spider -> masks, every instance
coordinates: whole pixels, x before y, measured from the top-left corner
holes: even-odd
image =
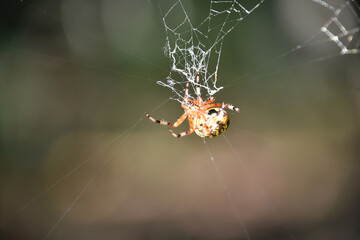
[[[172,135],[177,138],[182,137],[189,135],[194,132],[199,136],[203,138],[211,138],[217,136],[226,131],[230,123],[228,113],[223,109],[226,108],[235,111],[239,113],[239,108],[235,107],[231,104],[219,103],[214,103],[215,99],[214,97],[210,97],[204,102],[200,95],[201,94],[199,84],[199,73],[197,73],[196,80],[197,85],[196,88],[197,99],[193,100],[189,99],[189,82],[187,82],[185,90],[185,94],[184,99],[181,105],[185,112],[174,124],[163,120],[158,120],[152,117],[146,112],[145,114],[150,120],[154,122],[162,125],[166,125],[170,127],[177,127],[182,124],[184,120],[188,117],[190,129],[187,131],[176,134],[170,128],[169,130]]]

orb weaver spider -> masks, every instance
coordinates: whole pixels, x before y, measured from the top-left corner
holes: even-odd
[[[217,136],[226,131],[230,123],[228,113],[223,109],[226,108],[235,111],[239,114],[239,108],[235,107],[231,104],[219,103],[214,103],[215,99],[214,97],[210,97],[204,102],[200,95],[201,94],[199,85],[196,86],[196,93],[198,97],[194,100],[189,99],[189,82],[187,82],[185,90],[185,94],[184,99],[181,105],[185,112],[174,124],[163,120],[158,120],[152,117],[146,112],[145,114],[150,120],[154,122],[162,125],[166,125],[170,127],[177,127],[182,124],[184,120],[188,117],[190,129],[187,131],[176,134],[170,128],[169,130],[172,135],[177,138],[182,137],[189,135],[194,132],[199,136],[203,138],[211,138]],[[196,83],[199,84],[199,73],[197,73],[196,79]]]

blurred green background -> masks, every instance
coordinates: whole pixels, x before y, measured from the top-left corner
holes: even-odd
[[[206,148],[210,149],[252,239],[291,239],[288,230],[298,239],[356,239],[360,237],[358,227],[360,212],[358,205],[360,194],[358,171],[359,167],[359,55],[339,56],[320,61],[312,61],[340,51],[334,44],[319,44],[303,49],[270,64],[262,66],[299,44],[318,31],[330,14],[310,1],[267,1],[225,38],[218,79],[225,88],[216,95],[218,102],[229,102],[240,108],[240,114],[230,113],[231,125],[225,136],[208,140],[206,146],[196,134],[180,139],[172,138],[166,127],[156,125],[144,117],[144,111],[152,112],[153,117],[174,122],[183,112],[178,102],[169,101],[170,90],[157,85],[156,81],[165,79],[170,69],[170,62],[163,54],[165,35],[161,15],[172,4],[168,1],[117,1],[113,0],[9,1],[1,2],[0,41],[0,142],[1,200],[0,205],[1,239],[42,239],[51,231],[50,239],[245,239]],[[209,1],[184,1],[187,11],[195,19],[207,14]],[[53,227],[65,212],[64,217],[52,232]],[[70,205],[80,196],[75,205]]]

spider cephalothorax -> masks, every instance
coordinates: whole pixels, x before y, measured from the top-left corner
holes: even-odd
[[[166,125],[172,127],[178,127],[188,116],[190,129],[188,131],[177,134],[170,129],[169,130],[174,137],[182,137],[190,134],[195,131],[198,136],[205,138],[211,138],[219,135],[223,132],[226,131],[229,125],[229,117],[227,113],[224,109],[225,108],[239,112],[239,109],[230,104],[220,103],[214,103],[215,99],[214,97],[210,97],[204,102],[200,95],[200,87],[197,85],[196,89],[197,99],[191,100],[188,93],[189,81],[186,85],[184,99],[182,103],[182,107],[184,108],[184,114],[173,124],[163,120],[158,120],[152,117],[147,113],[144,114],[152,121],[159,124]],[[196,78],[196,82],[199,83],[199,72]]]

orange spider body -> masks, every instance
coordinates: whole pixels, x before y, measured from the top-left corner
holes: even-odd
[[[153,122],[163,125],[166,125],[172,127],[178,127],[188,117],[190,130],[188,131],[177,134],[170,129],[169,130],[174,137],[182,137],[190,134],[194,132],[199,136],[203,138],[211,138],[217,136],[226,131],[230,123],[228,113],[223,109],[226,108],[239,112],[238,108],[231,105],[232,104],[218,103],[214,103],[215,99],[214,97],[210,97],[204,102],[200,96],[200,87],[196,85],[196,93],[198,97],[194,100],[189,99],[188,91],[189,81],[186,85],[184,99],[181,106],[184,108],[184,114],[173,124],[163,120],[158,120],[152,117],[147,113],[144,114]],[[199,79],[199,74],[197,74],[196,82],[198,85]]]
[[[201,98],[196,99],[198,100],[192,100],[190,105],[182,105],[185,111],[184,115],[188,115],[190,130],[193,129],[198,136],[205,138],[211,138],[219,135],[227,129],[230,123],[228,115],[226,111],[218,106],[223,104],[212,104],[215,99],[210,97],[207,101],[203,102]]]

